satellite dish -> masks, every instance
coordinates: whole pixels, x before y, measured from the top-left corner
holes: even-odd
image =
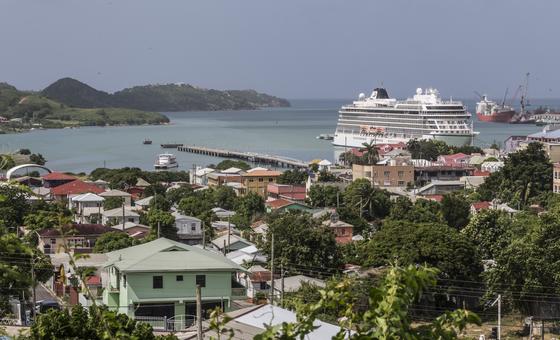
[[[360,99],[364,99],[366,97],[364,93],[360,93],[358,97]]]
[[[418,88],[417,87],[416,92],[417,95],[421,95],[422,93],[422,88]]]

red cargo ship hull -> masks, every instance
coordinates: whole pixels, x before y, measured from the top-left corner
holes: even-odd
[[[480,113],[477,112],[477,116],[479,121],[488,122],[492,122],[509,123],[514,115],[515,115],[515,111],[511,110],[512,111],[503,111],[499,112],[489,115],[484,115]]]

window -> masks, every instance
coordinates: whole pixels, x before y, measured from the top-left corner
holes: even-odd
[[[56,239],[55,238],[51,238],[50,241],[51,244],[56,244]]]
[[[193,224],[191,227],[191,231],[196,231],[196,226]]]
[[[398,186],[404,186],[405,184],[405,182],[403,181],[398,181]]]
[[[371,178],[371,171],[366,171],[365,174],[366,179],[367,178]]]
[[[162,289],[163,287],[163,277],[161,276],[153,276],[153,289]]]
[[[206,279],[205,275],[196,275],[196,285],[199,285],[201,287],[205,287]]]
[[[384,171],[384,175],[385,177],[389,177],[390,175],[390,171]]]
[[[265,180],[263,178],[259,178],[258,180],[259,182],[263,182]]]
[[[404,171],[398,171],[398,177],[401,178],[404,176]]]
[[[267,282],[260,282],[260,290],[266,290],[267,288]]]
[[[275,180],[273,178],[269,178],[269,182],[273,182]]]
[[[249,182],[254,182],[254,179],[250,178],[252,179],[249,179]]]
[[[176,277],[176,281],[183,281],[183,275],[177,275]]]

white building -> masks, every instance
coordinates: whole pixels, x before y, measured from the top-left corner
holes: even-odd
[[[495,172],[499,170],[504,166],[504,162],[500,161],[489,161],[481,164],[481,170],[483,171],[487,171],[491,173]]]
[[[203,235],[202,221],[195,217],[187,216],[174,212],[173,215],[175,218],[175,227],[177,230],[177,235],[181,242],[191,245],[197,244],[202,241]]]
[[[123,215],[124,217],[124,222],[139,223],[140,215],[136,212],[129,205],[124,207],[120,207],[102,212],[102,224],[107,225],[109,224],[114,225],[123,223]]]
[[[99,194],[99,196],[103,197],[103,198],[107,199],[111,197],[118,197],[122,199],[124,199],[125,205],[130,206],[131,204],[131,194],[128,193],[120,190],[112,189],[113,190],[108,190]]]
[[[75,196],[70,199],[70,207],[76,211],[75,217],[74,218],[76,222],[83,223],[96,223],[101,220],[101,216],[104,211],[103,206],[104,198],[98,195],[91,193],[86,193],[79,195]]]

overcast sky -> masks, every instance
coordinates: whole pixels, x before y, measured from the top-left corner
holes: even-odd
[[[446,96],[473,97],[474,89],[500,98],[508,86],[511,92],[524,81],[525,72],[530,72],[530,96],[534,98],[560,97],[560,0],[526,0],[387,0],[383,1],[317,0],[102,0],[0,0],[0,79],[23,89],[41,89],[58,78],[70,76],[109,92],[134,85],[152,83],[185,82],[204,87],[223,89],[253,89],[288,98],[349,98],[383,83],[393,96],[410,96],[416,87],[435,86]]]

